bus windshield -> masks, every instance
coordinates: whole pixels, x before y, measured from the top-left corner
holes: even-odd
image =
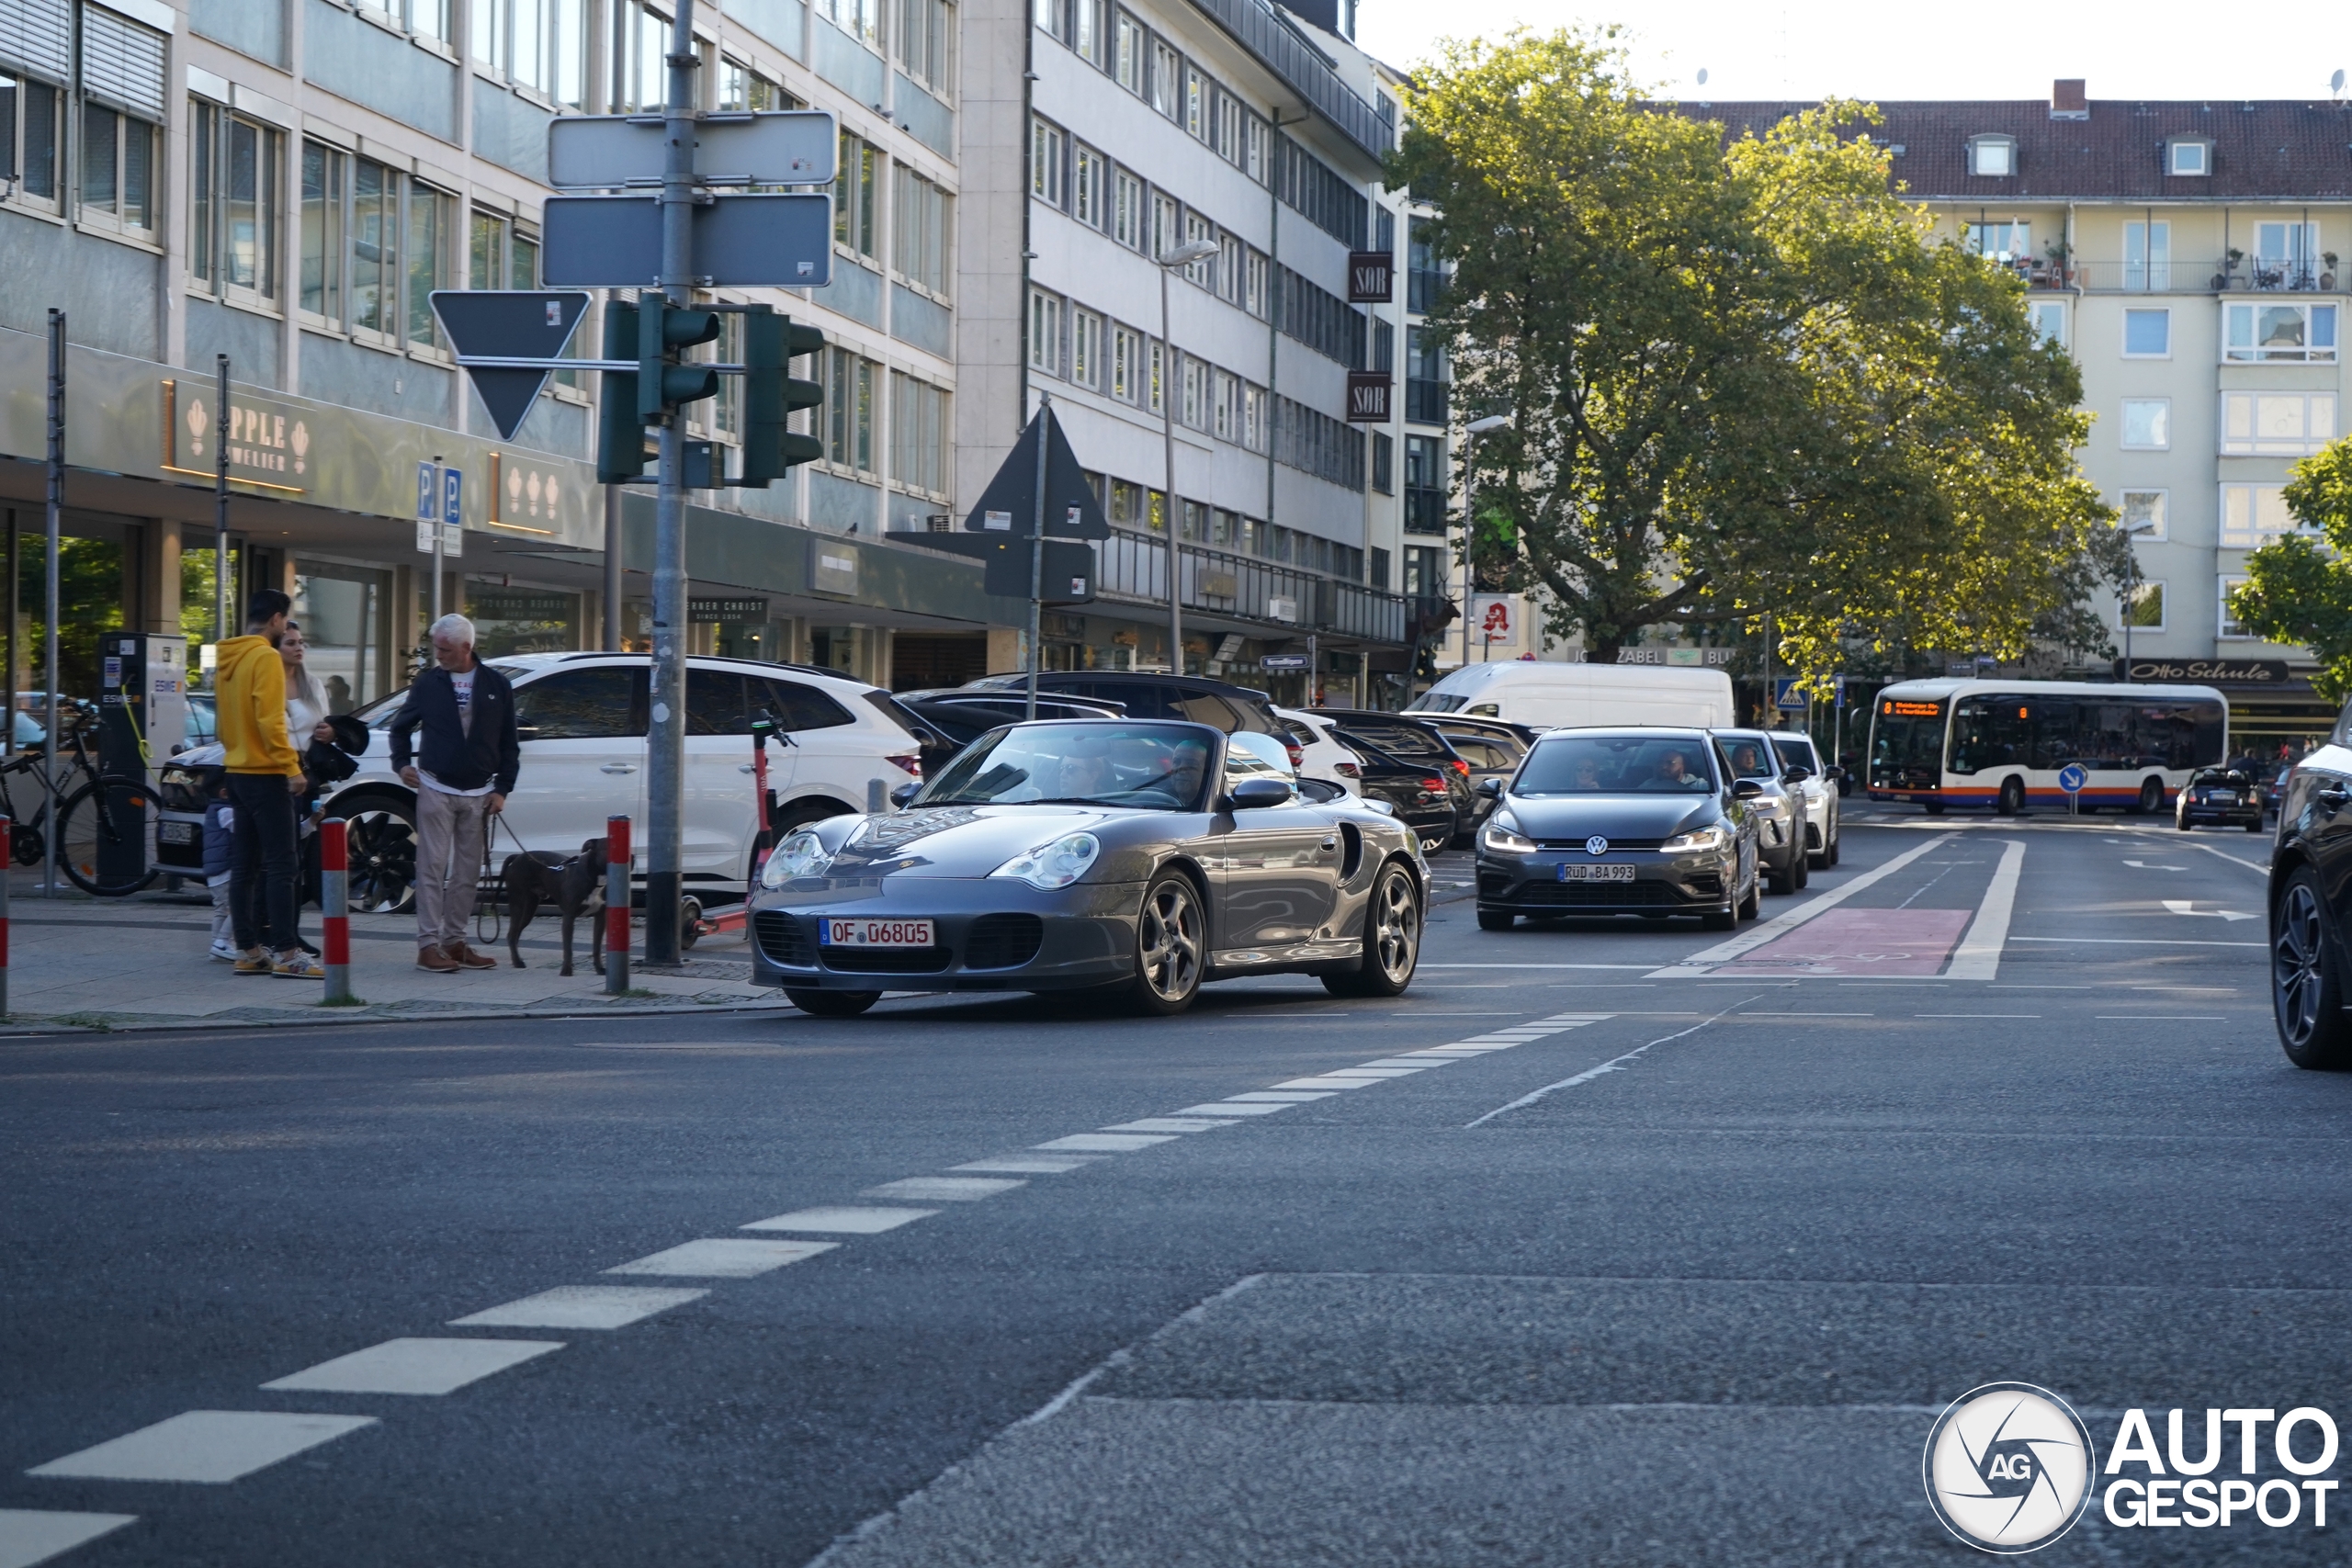
[[[1896,788],[1932,788],[1938,785],[1945,728],[1945,708],[1943,703],[1882,699],[1874,721],[1869,782],[1871,785]]]

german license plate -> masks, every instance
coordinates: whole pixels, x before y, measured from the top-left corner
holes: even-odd
[[[829,946],[888,948],[927,948],[935,945],[933,925],[931,919],[824,919],[820,921],[820,943]]]
[[[185,844],[193,842],[195,824],[181,822],[163,822],[158,827],[158,840],[165,843]]]
[[[1635,867],[1630,864],[1590,864],[1563,863],[1559,870],[1559,881],[1566,882],[1630,883],[1635,880]]]

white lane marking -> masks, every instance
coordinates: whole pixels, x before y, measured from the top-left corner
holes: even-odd
[[[744,1230],[762,1231],[808,1232],[821,1234],[877,1235],[940,1212],[936,1210],[852,1205],[816,1206],[775,1216],[738,1227]]]
[[[2128,859],[2122,862],[2125,865],[2141,869],[2151,869],[2168,872],[2183,872],[2189,868],[2184,865],[2157,864]]]
[[[695,1239],[603,1271],[609,1275],[644,1275],[685,1278],[753,1278],[835,1248],[838,1243],[727,1237]]]
[[[224,1484],[375,1423],[375,1417],[282,1412],[197,1410],[187,1412],[27,1471],[31,1476]]]
[[[1374,1086],[1388,1080],[1384,1077],[1341,1077],[1333,1076],[1306,1077],[1283,1081],[1272,1087],[1278,1090],[1291,1089],[1338,1090],[1351,1089]]]
[[[1338,1091],[1326,1089],[1288,1091],[1281,1090],[1250,1091],[1228,1097],[1224,1103],[1276,1102],[1300,1103],[1331,1098]]]
[[[2270,874],[2270,868],[2267,865],[2233,855],[2203,843],[2194,843],[2189,846],[2256,872],[2267,877]]]
[[[1712,965],[1723,964],[1792,931],[1958,837],[1947,829],[1939,837],[1917,846],[1840,886],[1758,925],[1753,930],[1682,959],[1672,966],[1651,971],[1645,978],[1690,978],[1710,974]]]
[[[973,1201],[987,1199],[1027,1184],[1020,1179],[997,1179],[976,1177],[919,1177],[897,1180],[864,1190],[859,1196],[922,1201]]]
[[[562,1342],[498,1339],[401,1337],[350,1353],[261,1385],[266,1390],[443,1396],[475,1382],[563,1348]]]
[[[1330,1080],[1342,1079],[1370,1080],[1398,1077],[1414,1075],[1426,1069],[1419,1066],[1407,1067],[1354,1067],[1331,1070],[1318,1077]]]
[[[1176,1116],[1145,1118],[1112,1125],[1103,1130],[1110,1132],[1193,1134],[1238,1124],[1234,1120]]]
[[[1131,1152],[1172,1140],[1176,1134],[1076,1134],[1031,1145],[1038,1150],[1112,1153]]]
[[[2095,1015],[2097,1021],[2226,1021],[2224,1015],[2192,1015],[2137,1014],[2133,1015]]]
[[[1209,1102],[1184,1108],[1172,1114],[1181,1117],[1254,1117],[1273,1114],[1292,1108],[1297,1102],[1290,1101],[1261,1102],[1235,1100],[1227,1102]]]
[[[1945,971],[1945,978],[1978,981],[1995,981],[2012,916],[2026,846],[2022,840],[2010,840],[2005,849],[1974,918]]]
[[[138,1516],[28,1509],[0,1509],[0,1568],[28,1568],[135,1521]]]
[[[1656,1039],[1592,1068],[1539,1089],[1484,1114],[1464,1126],[1466,1131],[1511,1111],[1531,1105],[1559,1090],[1573,1088],[1623,1068],[1654,1047],[1689,1035],[1724,1017],[1737,1009],[1760,999],[1760,992],[1678,1032]]]
[[[2013,942],[2068,945],[2082,944],[2146,946],[2155,945],[2250,948],[2263,948],[2268,946],[2267,942],[2183,939],[2134,938],[2131,939],[2102,939],[2084,937],[2066,937],[2061,938],[2019,936],[2010,939]]]
[[[1415,1059],[1408,1057],[1385,1057],[1363,1064],[1363,1069],[1382,1069],[1402,1067],[1411,1068],[1429,1067],[1451,1062],[1454,1058],[1440,1056],[1433,1058]]]
[[[1522,963],[1423,963],[1417,966],[1420,970],[1616,970],[1638,971],[1651,966],[1638,964]]]
[[[1915,1013],[1916,1019],[1955,1020],[2038,1020],[2041,1015],[2023,1014],[1964,1012]]]
[[[2174,915],[2222,919],[2226,922],[2252,919],[2258,917],[2250,913],[2219,909],[2201,910],[2194,908],[2192,900],[2166,899],[2161,901],[2164,907]]]
[[[617,1329],[707,1295],[708,1291],[698,1289],[622,1286],[561,1286],[451,1321],[452,1326],[568,1328],[592,1330]]]
[[[1095,1163],[1100,1156],[1074,1156],[1062,1158],[1042,1157],[987,1159],[965,1163],[949,1168],[961,1172],[1045,1175],[1068,1173]]]

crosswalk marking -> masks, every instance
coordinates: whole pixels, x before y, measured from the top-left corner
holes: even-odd
[[[836,1248],[839,1243],[743,1238],[701,1238],[604,1270],[608,1274],[710,1278],[752,1278]]]
[[[1081,1169],[1102,1156],[1072,1156],[1069,1157],[1034,1157],[987,1159],[965,1163],[949,1168],[960,1172],[1021,1174],[1061,1174]]]
[[[562,1342],[494,1339],[402,1337],[349,1353],[261,1385],[264,1389],[277,1391],[444,1395],[468,1384],[563,1348]]]
[[[1038,1150],[1111,1153],[1130,1152],[1173,1140],[1176,1134],[1131,1134],[1097,1133],[1070,1135],[1032,1145]]]
[[[972,1201],[985,1199],[1027,1185],[1020,1179],[997,1179],[976,1177],[918,1177],[893,1181],[865,1190],[860,1196],[922,1201]]]
[[[706,1289],[616,1286],[561,1286],[451,1321],[452,1326],[567,1328],[598,1330],[617,1329],[709,1294]]]
[[[137,1516],[114,1514],[22,1509],[0,1509],[0,1568],[28,1568],[136,1521]]]
[[[876,1235],[937,1213],[937,1210],[876,1206],[838,1205],[815,1207],[793,1212],[741,1225],[742,1230],[804,1232],[821,1234]]]
[[[377,1422],[374,1417],[282,1412],[191,1410],[28,1471],[31,1476],[214,1484],[227,1483]]]
[[[1213,1130],[1236,1124],[1232,1119],[1209,1119],[1205,1117],[1179,1116],[1150,1117],[1112,1125],[1102,1130],[1110,1132],[1190,1134]],[[1257,1107],[1237,1107],[1233,1109],[1255,1113]]]

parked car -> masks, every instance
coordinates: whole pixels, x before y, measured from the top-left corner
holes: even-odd
[[[1444,778],[1456,822],[1448,841],[1464,848],[1491,804],[1474,794],[1471,763],[1445,739],[1430,717],[1376,711],[1320,708],[1307,711],[1330,722],[1338,738],[1369,765],[1368,747],[1375,748],[1392,759]]]
[[[2265,801],[2253,778],[2244,771],[2221,767],[2197,769],[2180,790],[2176,806],[2176,826],[2186,832],[2200,823],[2224,827],[2237,826],[2256,834],[2264,830],[2266,811]]]
[[[2352,932],[2352,705],[2347,705],[2326,742],[2299,760],[2289,774],[2269,867],[2267,900],[2271,990],[2277,1031],[2286,1055],[2299,1067],[2331,1070],[2352,1067],[2352,964],[2346,935]]]
[[[1521,755],[1544,730],[1537,727],[1494,718],[1456,714],[1435,715],[1418,713],[1412,716],[1429,718],[1449,736],[1459,734],[1495,740],[1512,747]]]
[[[1736,722],[1730,676],[1723,670],[1510,660],[1464,665],[1437,682],[1408,711],[1418,716],[1453,715],[1496,718],[1541,728],[1598,725],[1686,725],[1702,728],[1731,726]]]
[[[961,689],[896,693],[898,705],[921,725],[935,732],[936,743],[923,747],[922,759],[926,775],[944,767],[962,748],[1003,724],[1024,721],[1028,716],[1025,693],[978,692]],[[1041,718],[1122,717],[1120,705],[1067,694],[1041,695],[1035,716]]]
[[[1771,739],[1764,731],[1723,729],[1713,733],[1729,779],[1759,786],[1749,799],[1749,808],[1759,821],[1759,852],[1772,893],[1785,896],[1804,888],[1809,882],[1809,863],[1804,833],[1805,807],[1802,786],[1810,771],[1782,762],[1773,750]]]
[[[1770,739],[1784,770],[1802,767],[1810,774],[1799,783],[1796,792],[1802,795],[1804,845],[1812,870],[1836,866],[1840,860],[1841,769],[1825,766],[1811,738],[1801,731],[1770,731]]]
[[[752,900],[753,976],[814,1014],[840,1017],[864,1012],[886,991],[1098,991],[1148,1015],[1182,1012],[1205,980],[1278,973],[1314,973],[1336,995],[1395,996],[1408,987],[1418,960],[1427,876],[1412,836],[1390,816],[1343,797],[1311,805],[1246,735],[1191,721],[1116,719],[1027,722],[998,730],[969,749],[893,814],[831,818],[784,838],[766,863]]]
[[[1477,786],[1488,779],[1507,780],[1515,773],[1529,749],[1524,745],[1486,734],[1463,732],[1440,725],[1440,734],[1467,764],[1474,798],[1483,803],[1491,798],[1478,794]],[[1482,803],[1478,814],[1480,821],[1490,807]]]
[[[864,810],[877,782],[883,793],[921,777],[922,735],[887,692],[833,671],[743,660],[695,657],[688,660],[682,869],[687,883],[741,888],[748,883],[758,830],[749,725],[763,708],[777,722],[783,742],[767,750],[772,825],[777,838],[823,818]],[[569,855],[605,832],[607,817],[625,813],[638,823],[639,870],[643,868],[650,656],[609,651],[503,657],[489,661],[514,682],[522,768],[492,846],[494,861],[517,849]],[[327,796],[328,813],[349,821],[350,897],[354,910],[395,910],[410,905],[415,872],[414,795],[391,770],[389,726],[405,694],[397,692],[358,711],[374,734],[355,774]],[[166,798],[158,830],[192,820],[199,869],[201,802],[179,770],[166,763],[160,790]]]
[[[1295,769],[1302,778],[1326,779],[1349,795],[1362,795],[1363,760],[1337,738],[1330,718],[1310,712],[1276,706],[1274,713],[1289,732],[1289,738],[1299,752]]]
[[[2280,763],[2268,773],[2267,782],[2263,790],[2266,810],[2274,817],[2280,812],[2295,763]]]
[[[1096,670],[1039,672],[1039,691],[1115,703],[1127,718],[1176,719],[1204,723],[1226,733],[1248,729],[1291,740],[1264,693],[1210,678],[1159,673]],[[966,690],[1004,691],[1024,689],[1029,677],[1024,673],[990,675],[967,683]]]
[[[1732,777],[1707,731],[1692,728],[1561,729],[1540,738],[1513,779],[1482,785],[1498,802],[1478,839],[1476,918],[1483,931],[1507,930],[1521,917],[1578,915],[1698,916],[1709,930],[1729,930],[1758,912],[1761,845],[1757,805],[1768,792],[1764,782]]]

